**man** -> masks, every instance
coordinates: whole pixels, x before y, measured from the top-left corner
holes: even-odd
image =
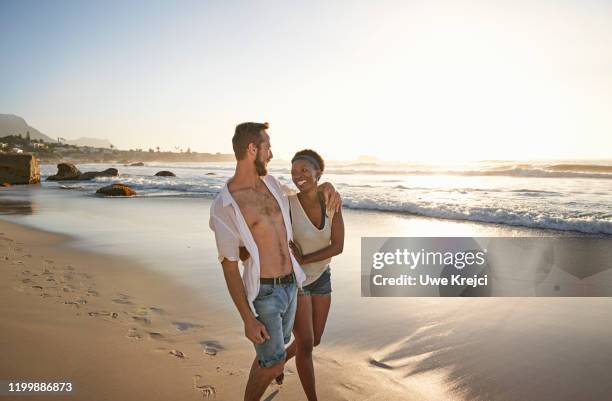
[[[267,174],[267,164],[272,158],[270,138],[267,132],[268,124],[247,122],[237,125],[232,141],[237,164],[234,176],[230,178],[211,206],[210,227],[215,233],[219,259],[231,297],[244,323],[245,336],[255,344],[256,357],[252,365],[245,391],[244,401],[259,400],[272,380],[282,373],[286,356],[285,345],[290,341],[297,301],[297,289],[306,276],[288,248],[292,234],[288,200],[284,192],[288,191],[274,178]],[[320,187],[329,208],[339,208],[340,198],[330,183],[324,183]],[[242,247],[251,255],[244,262],[244,271],[241,279],[238,265]]]

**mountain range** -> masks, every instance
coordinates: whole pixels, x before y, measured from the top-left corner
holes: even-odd
[[[44,134],[35,128],[28,125],[24,118],[11,114],[0,114],[0,138],[5,136],[14,135],[21,135],[25,138],[29,132],[29,134],[31,139],[41,140],[45,142],[56,142],[56,140]],[[100,148],[109,148],[111,144],[108,139],[103,139],[83,137],[77,139],[66,139],[64,143],[79,146],[90,146]]]

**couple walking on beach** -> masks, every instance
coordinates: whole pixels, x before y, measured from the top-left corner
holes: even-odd
[[[271,382],[282,383],[284,364],[295,355],[299,378],[308,400],[317,400],[312,355],[313,347],[319,344],[326,322],[331,303],[330,258],[342,252],[344,239],[344,225],[341,213],[340,196],[330,183],[318,184],[324,168],[324,162],[318,153],[307,149],[296,153],[292,160],[291,172],[293,181],[300,192],[296,194],[267,173],[267,164],[273,158],[267,124],[248,122],[236,126],[232,142],[237,163],[234,176],[229,179],[212,204],[210,215],[210,228],[214,231],[219,258],[230,295],[244,323],[245,336],[255,345],[256,356],[251,367],[244,398],[248,401],[260,399]],[[243,262],[243,273],[241,278],[238,263]],[[293,331],[294,341],[285,349]]]

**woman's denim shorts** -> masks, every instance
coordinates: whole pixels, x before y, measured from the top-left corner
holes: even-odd
[[[331,272],[329,266],[321,275],[319,278],[310,284],[304,287],[298,291],[298,295],[306,295],[310,296],[315,295],[327,295],[331,294],[332,290],[331,283]]]

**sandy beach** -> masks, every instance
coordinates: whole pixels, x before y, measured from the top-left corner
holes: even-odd
[[[197,302],[192,289],[182,287],[160,273],[148,271],[129,259],[85,252],[67,248],[68,237],[32,229],[0,221],[0,309],[2,338],[0,348],[3,357],[0,366],[0,377],[11,381],[29,380],[71,382],[75,388],[69,399],[89,400],[147,399],[152,400],[195,400],[202,399],[241,400],[252,351],[241,332],[241,326],[234,316],[210,313],[204,303]],[[331,358],[327,361],[318,361],[322,396],[329,400],[352,399],[406,399],[398,389],[388,388],[381,393],[378,385],[358,385],[370,379],[347,373],[341,363]],[[266,399],[296,400],[302,397],[294,367],[288,367],[286,385],[281,388],[271,386]],[[33,395],[22,399],[66,399],[66,395]]]
[[[209,198],[162,198],[104,199],[69,190],[33,186],[13,188],[0,192],[0,243],[1,351],[0,378],[73,381],[76,390],[71,399],[85,400],[150,399],[203,399],[204,395],[232,401],[241,399],[254,349],[242,333],[242,325],[226,290],[208,223]],[[612,365],[612,354],[601,351],[612,348],[612,301],[608,298],[363,298],[360,294],[360,240],[366,236],[495,236],[512,237],[577,235],[576,233],[437,219],[372,211],[345,210],[347,233],[343,254],[334,259],[332,267],[333,296],[331,314],[321,345],[314,352],[319,393],[324,400],[599,400],[612,390],[606,375]],[[280,390],[271,386],[266,393],[267,400],[305,400],[293,362],[288,363],[285,383]],[[182,352],[184,359],[170,353],[174,350]],[[60,396],[47,396],[43,399],[66,399]]]

